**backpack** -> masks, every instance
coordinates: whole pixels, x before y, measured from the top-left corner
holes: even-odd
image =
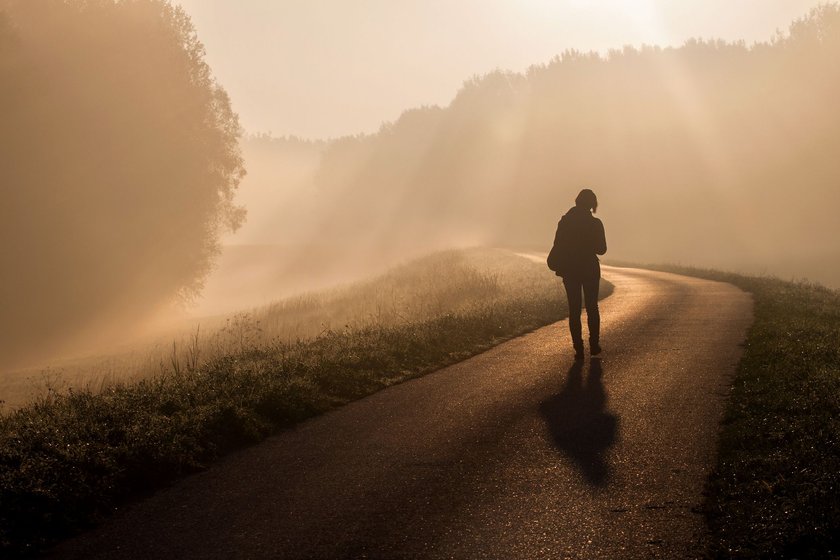
[[[561,221],[558,225],[557,234],[556,232],[554,243],[547,257],[547,265],[549,269],[556,273],[557,276],[563,277],[568,271],[571,259],[571,248],[566,235],[564,235],[564,228]]]

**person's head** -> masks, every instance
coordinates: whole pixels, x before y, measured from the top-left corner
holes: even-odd
[[[593,212],[596,212],[598,204],[597,198],[594,192],[589,189],[582,189],[575,200],[576,206],[584,208]]]

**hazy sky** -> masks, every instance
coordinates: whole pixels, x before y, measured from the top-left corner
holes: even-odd
[[[603,51],[629,44],[681,45],[689,37],[742,39],[749,43],[767,39],[818,4],[818,0],[272,0],[173,0],[188,11],[207,50],[207,60],[221,84],[226,88],[246,130],[250,132],[271,132],[276,136],[292,134],[310,138],[325,138],[377,130],[382,122],[394,120],[404,109],[426,104],[446,105],[466,78],[498,68],[520,71],[535,63],[543,63],[568,48]]]

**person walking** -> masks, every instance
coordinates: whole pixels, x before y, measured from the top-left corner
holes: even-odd
[[[603,223],[592,215],[597,210],[598,202],[595,193],[589,189],[582,189],[575,200],[575,205],[559,221],[552,250],[549,256],[549,267],[562,277],[568,301],[569,315],[569,327],[575,352],[575,359],[584,359],[584,351],[581,318],[582,306],[585,302],[591,356],[598,356],[602,351],[600,344],[600,317],[598,305],[598,298],[600,278],[600,263],[597,255],[604,255],[607,249]]]

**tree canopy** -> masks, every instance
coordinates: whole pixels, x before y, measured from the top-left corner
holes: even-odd
[[[7,365],[29,352],[43,350],[68,333],[80,334],[94,326],[126,324],[167,299],[190,297],[198,292],[219,248],[219,234],[241,224],[245,213],[232,200],[244,170],[238,144],[241,129],[224,90],[214,80],[191,22],[182,9],[162,0],[0,0],[0,248],[0,333],[2,361]]]

